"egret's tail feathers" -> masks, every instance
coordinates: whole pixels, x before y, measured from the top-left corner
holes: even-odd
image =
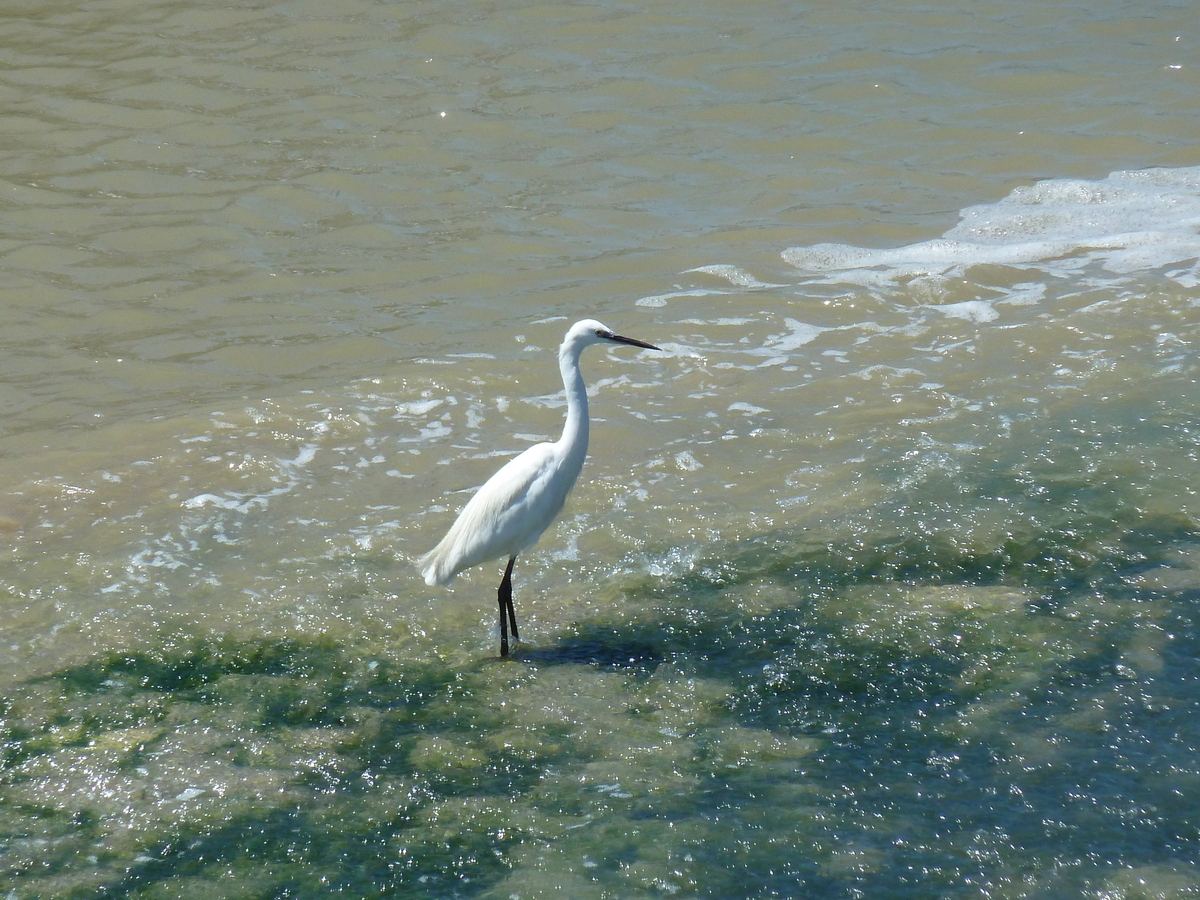
[[[438,569],[438,552],[436,546],[433,549],[416,561],[416,569],[421,572],[421,577],[425,579],[425,584],[445,584],[449,582]]]
[[[448,567],[445,555],[439,552],[443,549],[440,545],[424,555],[417,561],[417,565],[427,585],[449,585],[454,579],[457,573],[453,571],[447,571]]]

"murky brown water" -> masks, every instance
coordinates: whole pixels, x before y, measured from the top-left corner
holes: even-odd
[[[713,4],[564,6],[263,3],[226,8],[109,2],[0,12],[0,365],[5,731],[0,871],[13,896],[322,896],[332,886],[353,896],[1191,896],[1195,893],[1196,781],[1196,423],[1200,199],[1194,11],[1186,3],[871,7]],[[449,590],[427,588],[410,567],[501,460],[562,427],[555,349],[567,325],[588,315],[666,352],[591,349],[582,362],[592,393],[592,455],[564,516],[516,569],[524,655],[493,665],[495,564],[465,575]]]

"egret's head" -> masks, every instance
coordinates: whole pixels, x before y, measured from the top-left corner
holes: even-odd
[[[660,350],[660,348],[642,341],[617,334],[602,323],[594,319],[586,319],[575,323],[568,331],[564,339],[562,346],[563,351],[572,348],[580,351],[585,347],[595,343],[608,342],[630,345],[646,349]]]

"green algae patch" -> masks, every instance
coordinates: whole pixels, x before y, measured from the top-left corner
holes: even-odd
[[[1121,524],[1110,523],[1111,534],[1086,541],[1117,548],[1089,568],[1050,585],[1035,549],[1014,555],[1031,580],[969,562],[978,547],[943,541],[934,564],[919,557],[933,545],[888,540],[837,559],[837,544],[804,535],[736,548],[727,560],[653,586],[638,578],[625,586],[631,610],[580,620],[557,641],[501,662],[453,648],[415,660],[368,654],[347,642],[162,635],[154,645],[100,654],[79,666],[14,684],[0,709],[0,890],[22,898],[297,897],[692,897],[754,898],[790,890],[834,896],[952,896],[967,878],[1017,883],[1065,858],[1085,861],[1093,835],[1138,864],[1137,878],[1095,863],[1086,877],[1054,883],[1125,896],[1188,896],[1190,872],[1173,864],[1172,849],[1200,838],[1193,685],[1200,641],[1193,600],[1197,553],[1188,539],[1125,540]],[[1161,839],[1155,857],[1127,826],[1134,814]],[[945,574],[968,571],[986,578],[955,581]],[[910,884],[896,874],[923,868]]]
[[[986,638],[985,633],[996,639],[1021,629],[1021,623],[1012,620],[1024,616],[1035,596],[1023,590],[1001,586],[892,584],[856,586],[843,592],[824,606],[822,613],[837,622],[837,626],[865,642],[893,646],[912,654],[949,642],[962,643]]]
[[[731,769],[738,769],[755,766],[765,762],[779,762],[799,764],[820,749],[823,743],[820,739],[812,737],[792,737],[764,730],[735,726],[712,730],[707,736],[706,748],[710,758],[716,766]]]
[[[425,737],[420,739],[409,754],[409,762],[417,774],[432,772],[444,777],[449,777],[460,771],[467,773],[483,768],[488,762],[488,756],[461,742],[437,737]]]

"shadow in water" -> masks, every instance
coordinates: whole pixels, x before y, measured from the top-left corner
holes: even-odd
[[[650,641],[627,639],[608,631],[603,636],[586,634],[563,639],[553,647],[518,650],[514,655],[514,659],[548,665],[586,664],[605,669],[621,670],[632,669],[651,673],[664,659],[663,653]]]

